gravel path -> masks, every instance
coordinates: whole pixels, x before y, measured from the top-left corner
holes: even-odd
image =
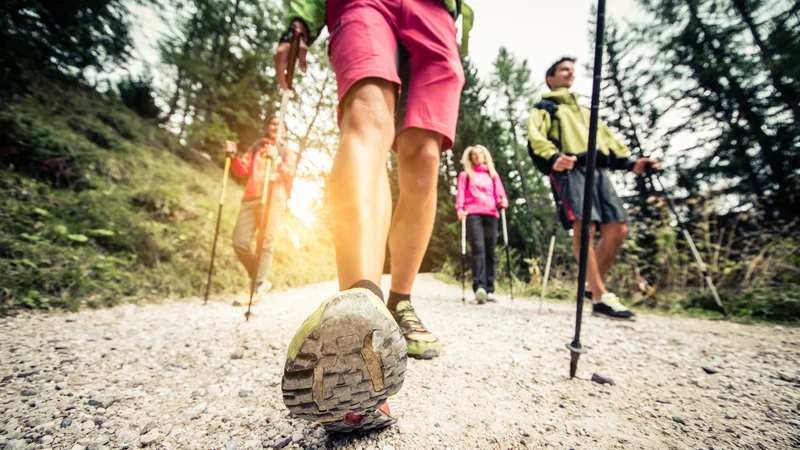
[[[229,307],[230,297],[201,307],[198,300],[121,307],[70,314],[27,314],[0,320],[0,449],[13,450],[28,448],[90,449],[119,448],[333,448],[365,449],[472,448],[800,448],[800,329],[770,325],[752,325],[642,314],[636,323],[622,323],[585,316],[583,340],[589,352],[581,358],[576,380],[568,379],[569,352],[563,346],[571,340],[574,310],[566,303],[548,303],[542,316],[531,298],[478,306],[460,303],[460,289],[423,274],[416,287],[415,303],[426,325],[438,334],[445,347],[442,356],[431,361],[410,360],[404,388],[389,404],[400,422],[387,430],[360,436],[326,436],[321,427],[290,418],[280,398],[280,379],[286,347],[296,327],[335,288],[332,282],[276,293],[255,308],[250,323],[243,323],[243,309]],[[602,385],[590,380],[594,372],[613,379],[616,385]]]

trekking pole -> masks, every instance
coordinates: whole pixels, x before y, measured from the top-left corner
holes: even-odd
[[[220,227],[223,207],[231,162],[231,156],[226,156],[220,197],[219,200],[219,206],[214,236],[208,273],[207,285],[205,292],[203,305],[206,305],[208,301],[214,266],[216,249]]]
[[[506,209],[501,207],[502,228],[505,247],[507,260],[507,267],[509,282],[510,297],[513,304],[514,299],[513,294],[513,279],[511,271],[510,253],[508,240],[507,227],[506,217],[505,213]]]
[[[587,154],[585,184],[584,189],[583,214],[581,226],[579,268],[576,319],[574,340],[566,346],[571,351],[570,372],[570,378],[575,378],[580,354],[587,352],[580,343],[580,336],[587,269],[589,242],[591,227],[593,199],[593,189],[597,151],[596,147],[598,123],[600,86],[602,69],[602,62],[605,14],[605,0],[598,0],[593,77],[593,84]]]
[[[569,174],[569,171],[565,170],[564,173],[564,178],[560,186],[561,187],[559,191],[555,193],[556,197],[556,208],[552,234],[548,254],[544,276],[542,290],[539,305],[538,313],[541,314],[543,302],[545,298],[550,269],[557,235],[558,227],[559,217],[563,203],[563,197],[564,189],[566,186]]]
[[[466,244],[466,218],[461,221],[461,270],[462,292],[462,304],[465,303],[465,266]]]
[[[662,171],[651,171],[649,170],[647,174],[654,188],[655,186],[654,180],[658,183],[660,192],[666,200],[670,210],[675,217],[682,232],[690,248],[692,254],[709,288],[716,303],[719,307],[723,315],[727,316],[727,312],[720,298],[716,288],[709,273],[707,265],[703,261],[701,256],[684,222],[681,218],[673,201],[670,193],[664,186],[660,179],[659,174]]]
[[[270,178],[272,171],[272,166],[273,162],[272,158],[268,158],[266,163],[264,184],[261,199],[261,207],[257,242],[255,270],[252,277],[250,295],[247,312],[245,314],[246,321],[249,321],[257,277],[263,251],[263,243],[265,238],[269,209],[271,205],[271,199]],[[277,135],[275,141],[279,155],[282,147],[283,132],[288,101],[289,101],[292,90],[292,80],[296,61],[298,56],[300,39],[302,34],[299,30],[293,28],[294,34],[291,44],[286,72],[286,76],[288,87],[282,94]]]

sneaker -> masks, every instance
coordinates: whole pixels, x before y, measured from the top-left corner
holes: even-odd
[[[487,297],[487,293],[485,289],[481,287],[475,292],[475,297],[477,304],[484,304],[486,301]]]
[[[391,313],[402,332],[407,344],[409,356],[419,359],[431,359],[437,356],[441,353],[441,344],[436,336],[426,330],[424,326],[418,317],[410,301],[404,300],[398,303],[395,311]]]
[[[317,310],[303,322],[289,345],[282,381],[283,400],[288,409],[300,418],[322,424],[328,432],[360,431],[381,428],[394,423],[386,403],[387,398],[398,393],[404,381],[407,359],[407,346],[400,329],[382,301],[367,289],[355,288],[337,294],[324,301]]]
[[[273,286],[270,281],[265,281],[260,283],[257,283],[255,293],[252,299],[252,304],[254,305],[263,299],[264,296],[270,291]],[[247,306],[250,301],[250,291],[248,290],[241,296],[244,298],[238,298],[233,301],[232,306],[236,307],[243,306]]]
[[[491,293],[487,293],[487,296],[486,301],[489,302],[496,303],[497,301],[496,297],[493,292],[489,292]]]
[[[263,299],[266,295],[272,289],[273,285],[270,281],[266,280],[265,281],[261,283],[257,287],[256,291],[255,296],[259,298],[259,300]]]
[[[621,303],[619,298],[614,293],[606,293],[601,296],[600,302],[594,303],[592,314],[594,316],[600,316],[620,320],[635,320],[635,314],[633,313]]]
[[[594,296],[590,289],[589,291],[588,285],[585,289],[584,294],[584,299],[594,302]]]

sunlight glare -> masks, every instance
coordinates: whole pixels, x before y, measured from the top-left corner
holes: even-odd
[[[321,198],[323,193],[321,188],[313,182],[300,178],[296,178],[293,183],[292,196],[288,202],[288,206],[291,212],[298,218],[308,227],[312,227],[315,221],[314,206]]]

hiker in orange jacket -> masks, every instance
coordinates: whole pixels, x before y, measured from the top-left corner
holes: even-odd
[[[226,141],[226,154],[233,158],[231,165],[234,174],[238,177],[247,179],[241,206],[233,234],[232,243],[237,256],[245,267],[251,279],[256,278],[256,293],[253,301],[257,301],[273,287],[266,277],[272,261],[275,245],[274,234],[279,224],[291,191],[292,181],[296,171],[297,157],[297,147],[284,141],[279,154],[275,140],[280,120],[276,117],[272,117],[266,122],[264,137],[254,142],[240,158],[237,154],[235,142]],[[258,221],[261,216],[261,199],[266,173],[266,165],[269,158],[273,160],[273,171],[269,174],[271,198],[266,205],[269,205],[261,257],[259,264],[251,247],[251,243],[259,227]],[[234,307],[243,304],[234,300]]]

